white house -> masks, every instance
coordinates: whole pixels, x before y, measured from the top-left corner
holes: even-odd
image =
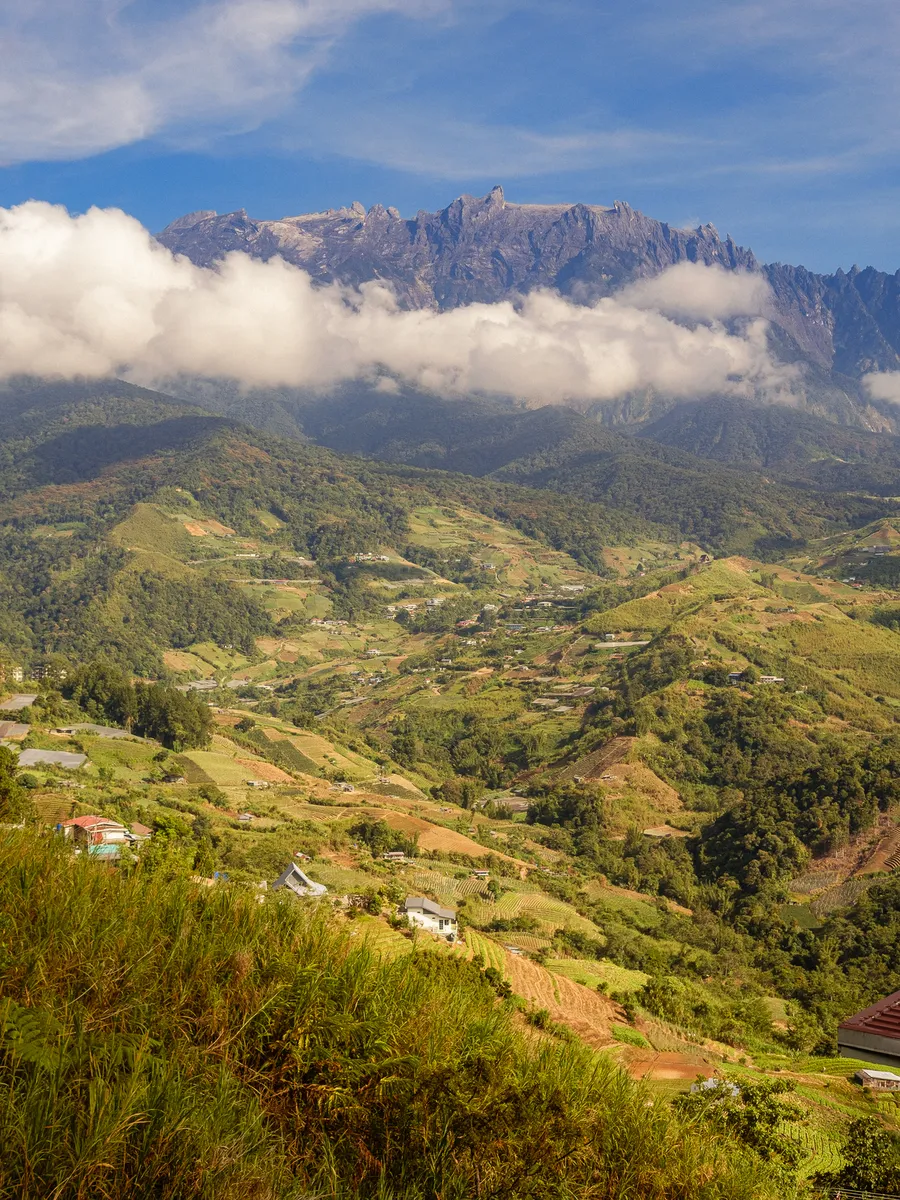
[[[433,901],[420,897],[408,897],[404,902],[401,910],[411,926],[417,926],[450,940],[455,940],[458,930],[456,910],[443,908]]]
[[[328,889],[325,885],[312,881],[295,863],[291,863],[271,886],[271,891],[277,891],[286,887],[296,895],[303,897],[311,896],[315,897],[325,895]]]

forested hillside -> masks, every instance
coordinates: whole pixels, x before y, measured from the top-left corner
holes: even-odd
[[[698,406],[684,413],[703,413],[704,427],[734,430],[725,448],[715,438],[684,434],[682,450],[674,414],[659,423],[661,445],[653,440],[655,425],[632,437],[558,405],[526,411],[483,401],[449,401],[410,392],[388,397],[351,388],[326,400],[289,405],[294,418],[311,438],[338,451],[362,454],[386,461],[461,472],[573,495],[661,525],[669,538],[686,537],[722,552],[746,551],[765,554],[792,541],[818,536],[835,526],[862,524],[885,510],[885,503],[849,493],[872,490],[896,495],[899,461],[891,439],[844,430],[811,416],[743,404]],[[784,431],[797,421],[807,434],[803,450]],[[763,456],[744,433],[753,428],[771,449]],[[250,406],[256,420],[276,410],[259,399]],[[850,445],[858,447],[851,464],[846,462]],[[821,483],[828,494],[811,490],[810,483]],[[761,478],[758,468],[775,469]]]

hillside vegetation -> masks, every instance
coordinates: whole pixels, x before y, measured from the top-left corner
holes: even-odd
[[[874,500],[822,516],[805,493],[809,525],[777,526],[790,552],[719,556],[710,543],[646,518],[644,500],[620,508],[488,480],[355,459],[264,433],[122,384],[100,389],[21,387],[0,422],[0,716],[0,822],[26,826],[4,835],[0,936],[12,938],[0,963],[8,1054],[32,1046],[8,1079],[9,1194],[64,1195],[665,1196],[770,1195],[774,1170],[786,1196],[819,1172],[853,1171],[854,1121],[890,1140],[898,1130],[897,1105],[862,1092],[834,1042],[839,1020],[900,986],[900,670],[900,536],[889,504]],[[60,821],[97,814],[142,832],[108,864],[47,836]],[[410,895],[456,909],[460,935],[452,944],[407,930],[397,908]],[[698,1075],[728,1078],[738,1090],[727,1143],[717,1141],[723,1110],[680,1099]],[[293,862],[329,891],[317,910],[263,891]],[[787,499],[775,490],[748,507],[736,492],[738,540]],[[43,1119],[51,1068],[62,1097],[58,1123]]]
[[[463,960],[412,953],[388,959],[349,939],[347,928],[325,916],[230,888],[211,892],[160,871],[112,874],[39,838],[7,833],[0,836],[0,911],[3,917],[0,1114],[0,1195],[9,1196],[281,1197],[328,1196],[456,1197],[755,1198],[787,1194],[763,1166],[653,1105],[625,1077],[571,1042],[525,1038],[484,974]]]

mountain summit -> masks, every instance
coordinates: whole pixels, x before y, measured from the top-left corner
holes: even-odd
[[[482,197],[462,195],[438,213],[421,211],[409,220],[379,203],[366,210],[362,204],[270,221],[252,219],[244,210],[224,215],[201,211],[178,219],[159,234],[160,243],[206,267],[236,249],[265,260],[277,255],[307,271],[316,281],[356,285],[379,278],[391,284],[404,307],[450,309],[475,302],[496,302],[538,288],[552,288],[579,303],[590,303],[635,280],[652,276],[677,263],[687,261],[764,273],[774,293],[773,341],[782,358],[805,360],[816,373],[842,388],[872,370],[900,370],[900,272],[892,276],[870,268],[823,275],[786,264],[761,265],[750,250],[740,247],[709,224],[685,231],[654,219],[619,201],[610,206],[579,204],[518,204],[508,201],[499,185]]]

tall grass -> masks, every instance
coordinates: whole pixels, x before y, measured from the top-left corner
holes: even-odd
[[[0,1197],[48,1200],[367,1198],[382,1200],[550,1199],[557,1200],[747,1200],[786,1195],[759,1163],[677,1119],[616,1070],[584,1049],[518,1030],[511,1007],[502,1004],[474,965],[449,956],[411,953],[394,959],[377,957],[324,911],[235,888],[204,889],[178,879],[122,874],[77,858],[51,837],[8,831],[0,840]]]

